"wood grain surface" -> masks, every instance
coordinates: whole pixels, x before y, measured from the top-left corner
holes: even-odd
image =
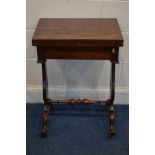
[[[117,19],[111,18],[101,18],[103,19],[97,18],[67,18],[41,18],[38,23],[34,34],[32,40],[32,45],[35,46],[62,46],[93,47],[114,47],[123,46],[123,38],[118,24]]]

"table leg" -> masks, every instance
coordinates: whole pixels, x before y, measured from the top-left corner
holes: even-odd
[[[111,136],[115,135],[115,131],[116,133],[114,126],[115,115],[114,110],[113,104],[115,96],[115,62],[111,62],[111,70],[110,85],[110,101],[108,105],[108,114],[109,122],[110,132],[110,136]]]
[[[47,72],[46,65],[46,61],[41,62],[42,64],[42,73],[43,89],[43,93],[44,107],[42,119],[43,123],[43,126],[41,131],[41,135],[44,137],[46,137],[47,133],[48,125],[48,118],[49,108],[49,104],[48,99],[49,101],[48,96],[48,83]]]

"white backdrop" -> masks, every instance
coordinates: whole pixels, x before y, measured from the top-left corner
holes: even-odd
[[[129,21],[128,17],[129,9],[128,10],[129,4],[128,0],[43,0],[27,0],[27,23],[26,27],[27,41],[26,45],[27,45],[26,55],[27,59],[26,79],[27,83],[27,102],[30,103],[38,102],[42,102],[42,85],[41,65],[37,63],[37,53],[35,47],[32,47],[31,40],[37,23],[39,18],[80,18],[104,18],[113,17],[118,19],[120,26],[124,39],[124,47],[120,47],[120,53],[119,57],[120,63],[116,67],[116,97],[115,104],[128,104],[129,68],[129,27],[128,29]],[[73,97],[84,98],[82,97],[105,99],[109,94],[109,81],[110,61],[77,61],[55,60],[51,60],[47,62],[49,85],[49,96],[53,98],[68,98]]]

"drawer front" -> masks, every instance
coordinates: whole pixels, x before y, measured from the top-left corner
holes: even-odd
[[[37,47],[38,56],[38,60],[55,59],[66,59],[83,60],[118,60],[118,48],[114,48],[116,49],[110,47],[98,48],[78,48],[72,47],[68,48],[58,47]]]

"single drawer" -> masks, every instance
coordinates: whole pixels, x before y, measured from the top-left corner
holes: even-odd
[[[66,59],[83,60],[107,60],[118,59],[118,48],[106,47],[72,47],[60,47],[42,46],[38,46],[37,49],[38,55],[38,59],[39,61],[49,59]]]

